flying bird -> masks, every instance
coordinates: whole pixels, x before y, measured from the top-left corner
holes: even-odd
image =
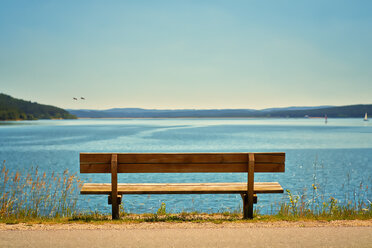
[[[85,98],[83,97],[79,98],[82,100],[85,100]]]
[[[73,97],[73,100],[79,100],[75,97]]]

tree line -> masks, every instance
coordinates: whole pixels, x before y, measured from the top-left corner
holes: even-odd
[[[26,120],[49,119],[76,119],[76,116],[71,114],[65,110],[54,106],[39,104],[35,102],[20,100],[22,99],[17,99],[5,94],[0,93],[0,120]]]

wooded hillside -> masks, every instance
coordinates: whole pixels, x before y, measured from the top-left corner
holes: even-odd
[[[76,117],[65,110],[54,106],[39,104],[35,102],[20,100],[22,99],[17,99],[5,94],[0,93],[0,120],[25,120],[48,119],[76,119]]]

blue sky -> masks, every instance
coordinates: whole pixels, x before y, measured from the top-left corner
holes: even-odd
[[[15,97],[61,107],[78,109],[83,108],[104,109],[116,107],[134,107],[168,109],[193,108],[259,108],[288,106],[343,105],[362,103],[372,104],[372,1],[281,1],[127,1],[31,1],[5,0],[0,2],[0,91]],[[86,101],[73,101],[72,97],[86,96]]]

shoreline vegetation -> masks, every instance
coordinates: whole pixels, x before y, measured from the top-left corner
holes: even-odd
[[[372,204],[368,197],[371,190],[368,184],[361,182],[359,186],[353,190],[353,196],[345,194],[345,199],[339,200],[332,197],[328,197],[321,191],[322,185],[315,181],[311,186],[310,190],[305,189],[304,193],[296,194],[287,189],[282,201],[277,203],[273,203],[271,214],[261,214],[260,209],[256,207],[253,220],[243,220],[241,210],[216,213],[187,212],[173,213],[168,212],[166,204],[162,202],[156,212],[143,214],[130,213],[125,210],[125,201],[121,206],[121,213],[120,220],[111,220],[111,214],[94,211],[90,211],[78,209],[76,204],[79,196],[79,190],[83,183],[75,174],[71,174],[67,170],[60,174],[53,173],[49,176],[35,168],[27,171],[17,171],[12,173],[5,167],[5,160],[1,166],[0,177],[0,223],[14,224],[21,223],[126,223],[163,222],[189,222],[202,223],[206,222],[217,223],[273,222],[280,221],[325,221],[348,220],[372,220]]]

